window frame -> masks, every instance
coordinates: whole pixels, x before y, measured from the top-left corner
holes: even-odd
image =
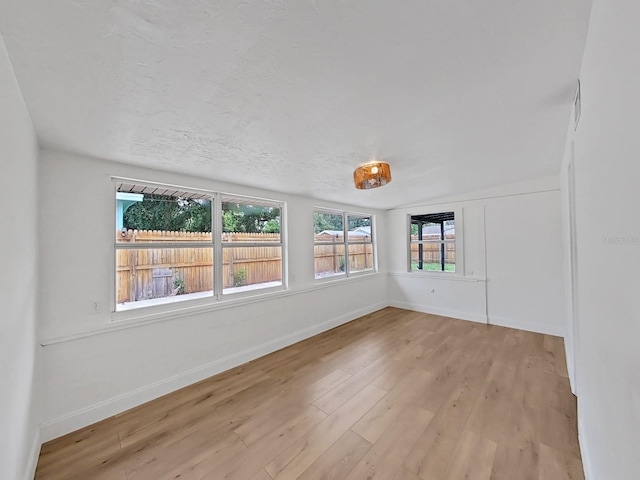
[[[461,207],[444,206],[425,208],[407,213],[406,218],[406,225],[405,230],[407,251],[407,270],[411,275],[440,276],[447,278],[464,276],[463,227],[463,211]],[[447,243],[455,245],[455,271],[452,272],[444,270],[412,270],[411,246],[419,243],[426,244],[438,243],[446,245]],[[442,239],[434,240],[412,240],[411,235],[411,220],[412,216],[436,214],[446,213],[452,211],[454,215],[455,235],[455,239],[451,240]]]
[[[285,202],[241,195],[224,193],[217,194],[216,210],[218,213],[218,221],[215,222],[219,232],[219,247],[220,253],[218,258],[221,265],[223,265],[223,256],[225,248],[277,247],[281,248],[281,285],[269,287],[265,287],[243,292],[232,292],[224,293],[223,269],[214,269],[214,291],[216,284],[220,285],[219,301],[221,301],[225,298],[234,298],[251,297],[265,293],[281,291],[287,289],[287,271],[285,258],[287,249],[285,239],[285,214],[286,206]],[[223,229],[222,212],[222,204],[229,200],[236,200],[240,203],[247,203],[252,200],[261,205],[266,206],[275,207],[280,209],[280,242],[222,242]],[[219,278],[215,278],[216,273],[219,273]]]
[[[317,206],[313,208],[313,214],[320,213],[318,214],[338,215],[342,216],[343,232],[343,241],[339,243],[326,241],[315,241],[315,227],[313,233],[314,237],[313,242],[314,249],[313,266],[314,280],[317,282],[338,281],[363,275],[378,273],[377,245],[376,238],[376,225],[375,214],[371,213],[356,212],[347,210],[340,210]],[[345,269],[343,274],[336,274],[323,277],[317,277],[315,270],[315,247],[323,245],[340,245],[344,246]],[[372,265],[371,269],[351,271],[349,256],[349,245],[367,245],[372,244]],[[371,230],[371,242],[359,241],[349,241],[348,228],[349,217],[369,218]]]
[[[150,242],[120,243],[114,241],[112,245],[112,291],[110,308],[113,320],[124,320],[209,305],[218,305],[240,299],[263,296],[288,290],[288,256],[286,238],[286,202],[238,194],[234,194],[193,187],[122,177],[111,176],[113,192],[113,227],[117,226],[117,200],[118,184],[124,183],[154,188],[163,188],[206,195],[211,202],[211,242],[172,242],[154,243]],[[198,248],[210,248],[212,252],[212,275],[213,287],[210,294],[199,298],[171,301],[150,305],[135,306],[135,301],[129,308],[118,309],[117,251],[121,250],[142,249],[156,249],[159,248],[167,249]],[[223,275],[223,248],[248,247],[254,246],[281,248],[281,285],[255,289],[241,292],[224,292]],[[259,204],[272,206],[280,209],[280,242],[226,242],[223,247],[222,236],[223,232],[222,211],[223,199],[229,198],[249,203],[253,200]]]

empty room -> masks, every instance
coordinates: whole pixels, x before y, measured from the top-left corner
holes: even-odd
[[[640,476],[640,284],[635,266],[640,265],[640,196],[638,60],[640,5],[632,0],[451,1],[277,0],[247,2],[204,0],[0,0],[0,349],[0,480],[637,480]]]

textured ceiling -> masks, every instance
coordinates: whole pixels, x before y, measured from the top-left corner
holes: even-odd
[[[348,1],[292,0],[250,1],[172,0],[3,0],[0,4],[0,29],[43,147],[253,186],[371,207],[388,208],[558,173],[588,21],[589,0],[458,0]],[[357,165],[375,157],[390,162],[394,181],[382,188],[360,192],[353,187],[352,172]]]

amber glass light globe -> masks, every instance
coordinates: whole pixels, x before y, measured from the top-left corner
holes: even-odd
[[[385,162],[381,162],[372,162],[359,166],[354,172],[354,181],[356,189],[367,189],[376,188],[385,185],[391,181],[391,176],[389,164]]]

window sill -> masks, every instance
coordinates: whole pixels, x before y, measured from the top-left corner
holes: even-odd
[[[351,279],[358,278],[364,276],[374,275],[379,273],[372,269],[356,272],[352,272],[348,277],[345,273],[315,277],[314,279],[317,285],[320,285],[324,283],[339,282],[345,281]]]
[[[188,305],[180,305],[180,302],[168,304],[176,308],[157,310],[150,313],[149,308],[144,308],[145,312],[135,309],[124,312],[112,312],[111,320],[108,324],[88,330],[57,337],[39,340],[40,345],[45,346],[57,344],[131,328],[135,328],[151,324],[180,319],[189,316],[232,308],[251,304],[315,291],[319,289],[342,285],[345,282],[357,281],[377,276],[378,272],[364,272],[354,276],[326,281],[318,282],[312,287],[296,290],[285,289],[284,287],[268,288],[265,292],[248,296],[240,293],[221,301],[216,301],[211,295],[207,298],[187,301]],[[192,304],[199,301],[204,299],[206,303]]]
[[[120,304],[118,304],[117,309],[112,315],[112,320],[114,315],[127,315],[127,314],[141,311],[141,309],[145,309],[163,306],[168,306],[173,305],[177,307],[185,302],[192,302],[203,298],[212,299],[213,297],[213,292],[207,291],[208,292],[193,293],[170,297],[164,297],[145,300],[141,300],[134,302],[127,302]]]
[[[166,297],[119,304],[116,311],[112,315],[112,321],[121,321],[130,318],[135,318],[147,315],[143,312],[157,313],[159,308],[165,311],[164,307],[172,305],[176,306],[170,310],[181,310],[180,306],[184,302],[192,306],[204,303],[208,304],[221,302],[215,299],[212,291],[180,295],[177,297]],[[282,282],[269,282],[258,284],[226,288],[223,291],[223,298],[222,302],[227,302],[229,299],[250,296],[264,295],[268,293],[283,290]],[[207,299],[203,301],[197,302],[202,299]],[[254,293],[257,291],[261,293]]]
[[[245,304],[249,304],[267,299],[284,295],[289,291],[280,283],[275,286],[263,287],[259,289],[243,287],[225,289],[222,300],[216,299],[212,294],[183,302],[173,302],[161,305],[137,308],[126,311],[119,311],[111,313],[111,323],[116,324],[124,323],[129,324],[143,324],[147,322],[191,315],[214,310],[219,310]]]
[[[394,276],[409,277],[416,278],[446,280],[455,281],[478,282],[485,282],[487,278],[476,276],[465,276],[451,272],[447,273],[435,271],[431,272],[421,272],[414,271],[410,272],[389,272],[389,275]]]

